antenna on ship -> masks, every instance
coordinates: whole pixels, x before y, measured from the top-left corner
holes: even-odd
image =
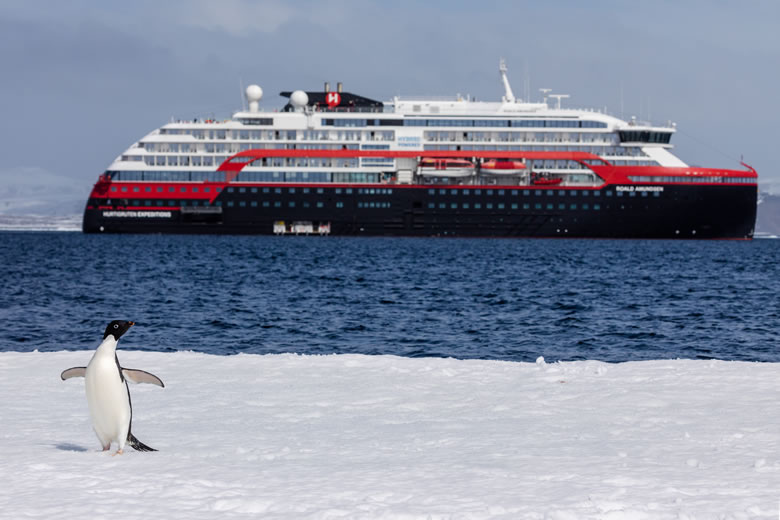
[[[549,97],[556,98],[557,100],[557,109],[561,109],[561,99],[564,98],[568,98],[571,96],[567,94],[550,94]]]
[[[507,75],[507,69],[504,58],[501,58],[500,61],[499,70],[501,75],[505,90],[505,94],[502,101],[509,103],[515,103],[515,97],[512,91]]]
[[[546,104],[547,102],[548,93],[552,91],[552,89],[548,88],[541,88],[538,90],[542,93],[543,99],[543,103]]]

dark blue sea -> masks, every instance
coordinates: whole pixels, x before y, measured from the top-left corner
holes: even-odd
[[[357,353],[531,361],[542,355],[547,361],[593,359],[613,362],[673,358],[780,361],[780,266],[780,240],[728,241],[560,240],[196,236],[99,236],[60,232],[4,232],[0,234],[0,351],[50,351],[95,348],[108,321],[124,318],[138,323],[119,345],[126,349],[161,351],[190,350],[214,354],[294,352],[304,354]]]

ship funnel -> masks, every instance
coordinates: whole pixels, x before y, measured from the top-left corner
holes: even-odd
[[[330,92],[330,84],[329,82],[325,82],[324,85],[324,92]]]
[[[263,91],[261,87],[255,84],[252,84],[247,87],[245,91],[245,95],[249,104],[249,112],[259,112],[259,102],[263,95]]]
[[[337,85],[337,92],[342,94],[343,86],[342,82],[338,82]]]

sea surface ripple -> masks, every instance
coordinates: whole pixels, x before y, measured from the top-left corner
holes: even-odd
[[[705,241],[449,239],[386,238],[90,235],[49,232],[0,232],[0,351],[91,349],[100,341],[106,322],[117,318],[138,322],[121,344],[121,348],[159,351],[192,350],[215,354],[294,352],[304,354],[357,353],[531,361],[542,355],[549,361],[591,359],[615,362],[675,358],[780,361],[779,332],[780,240],[741,242]]]

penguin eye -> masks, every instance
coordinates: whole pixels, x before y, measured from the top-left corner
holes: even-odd
[[[116,330],[118,328],[118,324],[115,324],[114,327]]]

